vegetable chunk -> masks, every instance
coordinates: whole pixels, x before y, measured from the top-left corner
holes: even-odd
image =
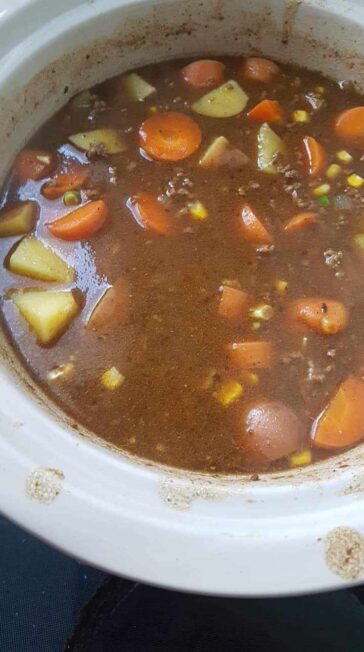
[[[241,210],[241,227],[244,235],[252,244],[259,245],[271,245],[273,242],[273,238],[249,204],[244,204]]]
[[[86,329],[99,333],[103,333],[108,332],[124,321],[128,314],[129,305],[128,286],[124,278],[120,277],[113,285],[106,290],[94,309],[86,325]]]
[[[293,410],[280,401],[275,401],[263,400],[252,405],[245,413],[242,424],[243,434],[241,440],[242,447],[246,446],[248,450],[251,450],[271,461],[278,460],[291,454],[298,449],[303,437],[303,429],[301,421]]]
[[[147,82],[139,75],[136,73],[131,73],[126,75],[123,79],[123,83],[125,91],[131,101],[142,102],[148,97],[152,94],[156,92],[156,88],[151,85]]]
[[[350,375],[341,385],[338,390],[325,409],[313,424],[312,433],[313,445],[318,448],[331,449],[347,447],[359,442],[364,436],[364,381],[355,377]]]
[[[88,239],[101,229],[108,216],[108,208],[106,204],[103,200],[98,200],[86,204],[62,217],[57,219],[52,222],[47,224],[48,229],[52,235],[63,240],[70,241],[79,241]]]
[[[196,113],[213,118],[227,118],[241,113],[245,108],[249,99],[247,95],[239,85],[234,80],[230,80],[219,87],[211,91],[192,104],[192,108]]]
[[[39,212],[38,205],[35,201],[27,201],[18,204],[14,207],[9,209],[3,209],[0,213],[0,237],[7,237],[26,234],[30,232],[33,228]]]
[[[344,330],[348,324],[349,318],[349,312],[345,306],[340,302],[329,299],[319,298],[306,298],[292,302],[288,309],[288,318],[291,323],[300,323],[322,335],[334,335]]]
[[[221,62],[213,60],[198,60],[184,67],[181,72],[185,81],[190,85],[196,88],[203,88],[216,85],[222,82],[224,75],[224,66]]]
[[[249,80],[265,84],[269,84],[273,82],[276,77],[280,74],[280,68],[273,62],[267,59],[256,57],[251,57],[244,62],[242,71],[245,78]]]
[[[267,123],[264,123],[259,130],[257,138],[257,165],[260,170],[268,174],[278,174],[278,169],[275,160],[279,154],[285,157],[286,153],[286,147],[283,141],[270,127]]]
[[[271,342],[259,340],[260,341],[237,342],[227,345],[227,349],[230,359],[234,366],[244,369],[267,369],[271,367],[273,363],[273,348]]]
[[[364,106],[359,106],[345,111],[338,116],[335,122],[335,127],[336,135],[344,142],[349,145],[359,148],[364,148]]]
[[[154,115],[144,121],[139,130],[139,139],[140,145],[151,158],[163,161],[177,161],[185,159],[194,153],[200,147],[202,136],[200,128],[194,120],[185,114],[177,112],[169,112]]]
[[[76,315],[79,309],[78,305],[71,291],[65,291],[30,290],[28,291],[18,291],[13,293],[11,298],[35,335],[38,341],[42,345],[48,345],[62,334]]]
[[[13,273],[43,281],[64,283],[66,284],[71,283],[74,279],[74,270],[50,248],[44,244],[34,236],[28,236],[21,240],[11,255],[8,264],[9,270]]]
[[[234,169],[238,168],[242,168],[249,163],[249,157],[237,148],[232,145],[224,136],[220,136],[215,138],[201,158],[199,164],[204,168],[216,168],[224,166]]]
[[[127,148],[122,131],[115,129],[104,128],[102,129],[98,129],[91,131],[74,134],[69,137],[69,141],[79,149],[85,151],[90,150],[93,146],[98,145],[102,147],[104,153],[110,155],[124,152]]]

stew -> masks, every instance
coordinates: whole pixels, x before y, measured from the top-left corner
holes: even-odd
[[[16,158],[3,189],[0,217],[2,319],[10,340],[34,379],[74,420],[117,447],[148,459],[187,469],[229,473],[269,471],[303,466],[361,442],[364,430],[364,100],[346,83],[336,83],[317,74],[256,57],[162,63],[124,74],[77,95],[38,132]]]

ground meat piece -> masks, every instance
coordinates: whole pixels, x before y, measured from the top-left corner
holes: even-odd
[[[336,251],[332,249],[329,249],[324,251],[325,264],[332,268],[335,272],[335,276],[339,278],[343,276],[344,274],[340,268],[342,264],[343,260],[343,255],[344,255],[342,251]]]
[[[305,359],[304,358],[302,351],[298,350],[296,350],[284,355],[281,359],[284,365],[285,364],[290,364],[299,360]]]
[[[99,113],[103,112],[107,110],[107,103],[103,100],[95,99],[93,106],[90,112],[90,116],[95,116]]]
[[[92,200],[96,199],[100,196],[100,192],[96,189],[94,188],[90,188],[85,190],[85,194],[87,198],[88,199]]]
[[[330,364],[323,368],[318,367],[316,362],[312,360],[308,360],[307,364],[306,383],[313,384],[315,385],[324,383],[328,374],[334,369],[334,365]]]
[[[100,157],[105,159],[108,155],[106,151],[106,148],[104,144],[99,142],[92,142],[89,148],[86,153],[87,158],[92,161]]]

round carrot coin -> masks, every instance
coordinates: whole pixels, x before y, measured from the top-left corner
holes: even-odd
[[[171,112],[167,113],[154,115],[144,121],[139,130],[140,145],[151,158],[162,161],[178,161],[186,158],[194,153],[200,145],[202,137],[201,131],[198,125],[193,119],[186,115],[178,112]]]
[[[224,66],[221,62],[213,60],[198,60],[184,67],[181,72],[185,81],[190,85],[197,88],[202,88],[216,85],[223,81],[224,73]]]

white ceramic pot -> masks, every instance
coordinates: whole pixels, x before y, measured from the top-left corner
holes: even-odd
[[[173,471],[124,456],[75,431],[54,406],[48,404],[18,364],[3,337],[1,344],[2,365],[0,372],[0,508],[3,513],[38,536],[86,562],[118,574],[173,588],[216,594],[246,596],[278,595],[331,589],[362,580],[364,567],[364,453],[361,447],[309,469],[268,476],[255,483],[244,477],[217,478]],[[176,56],[208,54],[246,54],[254,51],[319,70],[338,79],[351,79],[364,87],[364,5],[362,0],[198,0],[62,0],[0,0],[0,136],[1,140],[0,175],[4,175],[14,155],[34,130],[75,92],[131,67]]]

